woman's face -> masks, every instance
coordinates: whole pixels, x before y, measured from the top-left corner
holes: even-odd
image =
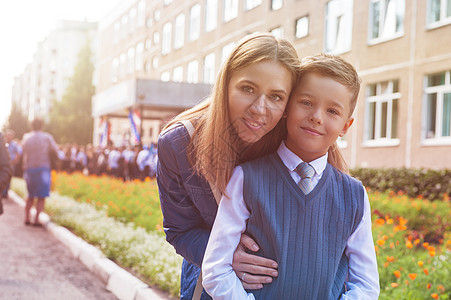
[[[275,61],[268,60],[256,63],[233,72],[228,85],[228,104],[230,121],[233,127],[236,131],[240,139],[248,143],[255,143],[275,127],[283,115],[292,87],[292,76],[288,68],[284,67],[281,63]]]

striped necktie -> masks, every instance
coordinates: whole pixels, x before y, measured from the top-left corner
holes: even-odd
[[[306,195],[310,193],[313,190],[314,186],[313,181],[312,183],[312,178],[315,173],[315,171],[313,167],[309,164],[305,162],[301,162],[296,168],[296,172],[300,175],[301,179],[298,183],[298,185],[303,193]]]

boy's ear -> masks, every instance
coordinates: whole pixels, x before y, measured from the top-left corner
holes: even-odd
[[[353,123],[354,122],[354,118],[351,117],[345,124],[341,132],[340,132],[339,136],[342,137],[346,134],[349,128]]]

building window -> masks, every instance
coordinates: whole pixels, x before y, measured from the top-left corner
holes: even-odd
[[[119,57],[120,70],[119,71],[119,78],[123,78],[125,76],[126,70],[126,55],[125,53],[121,53]]]
[[[153,69],[157,69],[159,65],[159,61],[157,56],[154,56],[152,59],[152,65]]]
[[[188,63],[187,70],[187,82],[190,83],[198,83],[198,72],[199,64],[197,60],[196,60]]]
[[[118,21],[114,23],[113,38],[113,43],[116,44],[119,42],[120,38],[120,22]]]
[[[209,32],[215,29],[217,25],[217,22],[218,0],[206,0],[205,17],[205,32]]]
[[[442,25],[451,23],[451,0],[428,0],[428,25],[431,27],[437,27]]]
[[[119,60],[116,56],[112,61],[112,73],[111,82],[114,83],[118,81],[119,73]]]
[[[160,19],[160,16],[161,14],[159,9],[156,9],[154,12],[154,19],[157,23]]]
[[[135,69],[138,71],[142,70],[143,66],[143,58],[144,44],[143,42],[139,42],[136,47],[136,56]]]
[[[238,0],[224,0],[224,21],[227,22],[237,17],[238,15]]]
[[[169,53],[171,49],[171,39],[172,25],[170,22],[163,24],[162,41],[162,48],[161,53],[164,55]]]
[[[269,32],[273,35],[278,38],[282,38],[283,36],[283,29],[282,27],[278,27],[273,29]]]
[[[277,10],[281,9],[283,4],[283,0],[271,0],[271,9],[273,10]]]
[[[160,44],[159,43],[159,39],[160,37],[159,32],[154,32],[153,37],[153,41],[154,45]]]
[[[125,38],[127,36],[128,22],[128,15],[123,15],[121,19],[121,39]]]
[[[366,111],[366,120],[365,140],[367,145],[375,145],[379,146],[390,145],[395,145],[399,143],[397,130],[398,124],[399,101],[401,94],[399,91],[399,84],[398,80],[392,80],[369,85],[367,88]]]
[[[136,21],[137,23],[136,14],[136,8],[132,7],[129,13],[129,32],[132,33],[135,31]]]
[[[204,74],[203,79],[204,83],[214,84],[215,74],[215,54],[213,53],[211,53],[204,57]]]
[[[182,82],[183,80],[183,67],[179,66],[175,68],[174,67],[173,74],[173,78],[172,76],[174,82]]]
[[[134,72],[134,68],[135,54],[135,49],[133,47],[128,49],[128,54],[127,69],[127,73],[130,74]]]
[[[309,29],[309,18],[308,16],[304,16],[304,17],[299,18],[296,20],[295,27],[295,37],[298,38],[302,38],[308,35]]]
[[[145,46],[146,50],[150,50],[151,49],[152,43],[151,38],[147,38],[145,42]]]
[[[262,3],[262,0],[245,0],[245,10],[250,10],[256,7]]]
[[[164,0],[163,3],[164,1],[164,5],[168,5],[172,3],[174,1],[172,0]]]
[[[145,10],[145,2],[144,0],[140,0],[138,4],[137,21],[137,26],[140,27],[144,26],[145,24],[146,19]]]
[[[199,38],[200,32],[200,6],[201,5],[197,4],[190,8],[189,34],[189,41],[193,41]]]
[[[160,80],[164,82],[166,82],[170,81],[170,72],[168,71],[164,71],[166,72],[161,73]]]
[[[404,31],[405,0],[372,0],[370,3],[370,18],[369,16],[370,23],[369,28],[370,32],[369,36],[372,43],[378,42],[381,40],[388,40],[402,35]]]
[[[176,17],[175,23],[174,42],[174,48],[177,49],[181,48],[184,44],[185,21],[185,15],[183,14],[181,14]]]
[[[223,47],[221,53],[221,63],[225,63],[224,62],[227,58],[234,48],[236,43],[232,42]]]
[[[352,0],[330,0],[326,6],[326,22],[325,26],[326,30],[325,35],[325,51],[329,53],[338,54],[351,50],[352,30],[352,15],[353,5]]]
[[[425,114],[425,123],[423,135],[423,139],[434,141],[446,141],[447,143],[451,143],[451,79],[450,81],[451,71],[443,72],[429,75],[426,77],[425,100],[424,110]]]

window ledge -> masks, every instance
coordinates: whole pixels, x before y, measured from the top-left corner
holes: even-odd
[[[426,25],[426,30],[431,30],[445,26],[451,24],[451,18],[447,18],[443,20],[442,20],[432,23]]]
[[[366,147],[390,147],[397,146],[400,144],[400,140],[398,139],[380,139],[376,140],[368,140],[363,142],[363,146]]]
[[[447,146],[451,145],[451,137],[446,137],[444,138],[430,139],[426,139],[421,142],[421,145],[424,146]]]
[[[404,32],[398,32],[400,33],[395,33],[394,35],[386,37],[380,37],[371,39],[367,42],[369,46],[380,44],[386,42],[392,41],[393,40],[398,39],[404,36]]]

